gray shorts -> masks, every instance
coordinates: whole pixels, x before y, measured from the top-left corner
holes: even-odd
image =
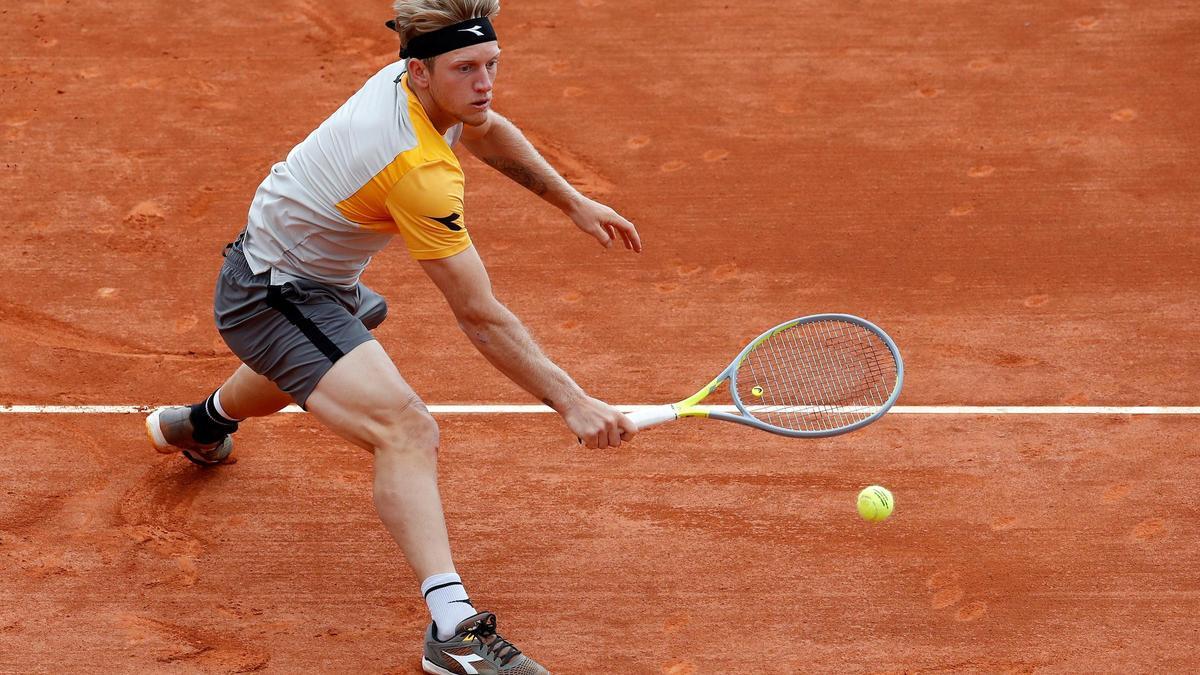
[[[358,345],[373,339],[370,331],[382,323],[387,313],[386,300],[361,283],[349,290],[298,278],[281,285],[270,285],[270,271],[255,275],[246,263],[240,238],[226,249],[226,257],[216,285],[214,308],[216,325],[223,339],[233,352],[254,371],[268,378],[302,406],[325,374],[338,360]]]

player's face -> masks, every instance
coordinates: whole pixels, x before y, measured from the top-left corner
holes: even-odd
[[[477,126],[485,122],[492,102],[493,88],[498,69],[499,47],[494,41],[452,51],[437,58],[435,66],[429,74],[429,90],[439,108],[450,116],[468,125]]]

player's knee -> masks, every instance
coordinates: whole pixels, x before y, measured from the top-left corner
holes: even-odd
[[[435,460],[440,440],[440,434],[438,426],[426,407],[418,398],[387,415],[387,420],[377,433],[376,452],[386,452],[429,460]]]

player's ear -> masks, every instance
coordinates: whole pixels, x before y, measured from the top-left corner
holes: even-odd
[[[428,88],[429,84],[430,74],[428,65],[420,59],[413,58],[408,61],[408,71],[411,83],[416,86],[423,88]]]

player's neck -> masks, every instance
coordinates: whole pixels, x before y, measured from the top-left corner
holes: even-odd
[[[410,84],[410,88],[417,97],[421,105],[430,121],[440,135],[444,135],[449,128],[455,124],[457,120],[443,110],[437,104],[427,89],[414,86]]]

